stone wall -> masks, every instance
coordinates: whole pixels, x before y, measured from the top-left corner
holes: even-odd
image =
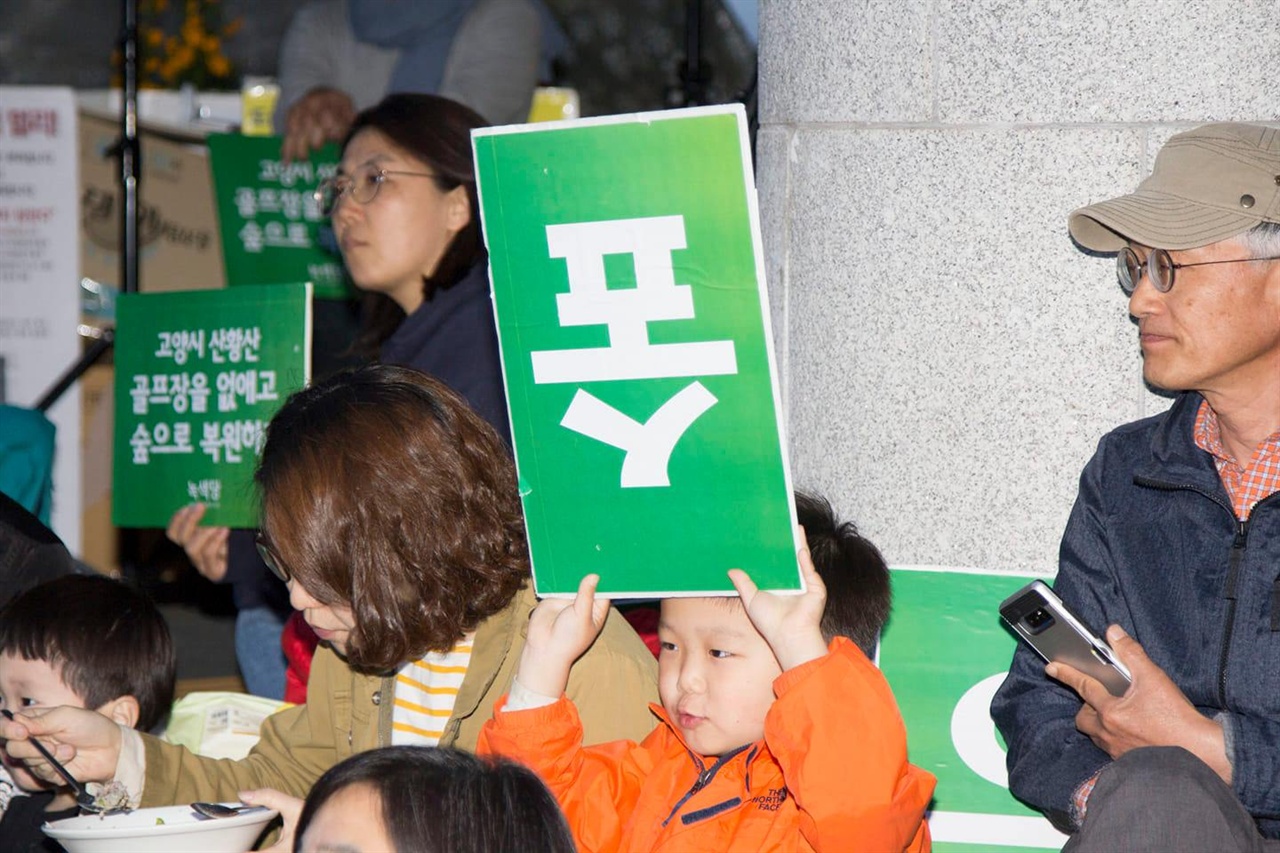
[[[1168,406],[1142,384],[1137,340],[1109,258],[1086,255],[1068,237],[1065,217],[1076,206],[1131,190],[1148,170],[1158,146],[1172,133],[1211,120],[1276,120],[1279,116],[1280,5],[1268,2],[1121,0],[761,0],[758,177],[766,253],[796,482],[823,492],[897,563],[1051,572],[1080,471],[1106,430]]]

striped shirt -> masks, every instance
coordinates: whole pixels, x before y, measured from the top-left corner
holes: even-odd
[[[421,659],[402,665],[397,672],[394,693],[394,705],[392,717],[392,745],[438,745],[456,703],[457,697],[471,659],[474,633],[465,637],[447,653],[429,653]]]

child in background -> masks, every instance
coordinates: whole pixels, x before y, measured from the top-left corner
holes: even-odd
[[[585,748],[575,708],[562,694],[570,667],[602,628],[609,602],[593,598],[598,576],[585,577],[574,600],[545,599],[534,611],[513,688],[480,735],[480,752],[498,753],[526,763],[538,772],[561,803],[581,850],[930,850],[924,814],[936,783],[932,775],[907,763],[905,728],[888,684],[868,658],[888,611],[888,575],[879,553],[848,524],[838,524],[825,501],[801,496],[797,506],[811,546],[798,553],[808,592],[786,596],[760,592],[742,570],[728,572],[739,598],[674,598],[663,600],[660,623],[658,727],[641,743],[617,742]]]
[[[10,601],[0,613],[0,707],[15,711],[64,705],[94,709],[119,723],[146,731],[156,728],[166,717],[174,698],[176,659],[170,635],[162,615],[142,593],[105,576],[71,575],[40,584]],[[0,744],[0,757],[19,788],[31,794],[12,798],[0,821],[0,851],[42,851],[63,849],[40,831],[41,824],[78,814],[74,793],[67,786],[52,786],[31,775],[20,762],[11,761]]]

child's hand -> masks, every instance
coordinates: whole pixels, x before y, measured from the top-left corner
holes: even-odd
[[[589,573],[580,583],[576,597],[572,600],[558,599],[543,599],[530,616],[526,644],[515,679],[524,687],[537,693],[558,698],[565,691],[571,666],[591,645],[602,629],[608,614],[610,600],[594,598],[600,576]]]
[[[813,564],[807,545],[798,552],[798,562],[808,590],[802,595],[777,595],[760,591],[743,570],[731,569],[728,574],[742,600],[748,616],[754,626],[769,644],[784,671],[825,655],[828,649],[819,629],[826,598],[825,587]]]

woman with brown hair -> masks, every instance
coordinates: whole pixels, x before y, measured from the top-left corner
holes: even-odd
[[[428,372],[458,393],[510,444],[510,433],[488,277],[487,253],[482,240],[470,131],[487,123],[478,113],[448,98],[421,94],[394,94],[358,114],[344,140],[338,172],[316,191],[324,213],[329,217],[349,275],[363,294],[362,329],[354,348],[363,357]],[[279,649],[255,648],[278,636],[288,609],[278,587],[254,552],[252,531],[200,525],[205,508],[195,503],[175,512],[166,534],[184,549],[198,572],[214,581],[233,584],[237,605],[237,654],[249,691],[278,698],[286,688],[284,663]]]
[[[120,781],[145,805],[236,799],[241,790],[270,787],[301,797],[325,770],[354,753],[395,743],[472,748],[495,703],[511,686],[534,604],[515,471],[505,446],[495,432],[443,384],[417,371],[391,366],[375,366],[327,379],[293,395],[270,423],[257,477],[262,499],[262,549],[289,586],[292,601],[323,640],[313,665],[306,704],[279,711],[263,724],[261,742],[241,761],[208,759],[121,727],[94,712],[62,707],[0,726],[11,756],[28,761],[38,775],[53,773],[26,740],[31,735],[56,744],[73,774],[83,781]],[[641,737],[652,727],[646,704],[657,696],[655,660],[623,620],[613,613],[595,644],[574,667],[566,693],[580,708],[588,742]]]

